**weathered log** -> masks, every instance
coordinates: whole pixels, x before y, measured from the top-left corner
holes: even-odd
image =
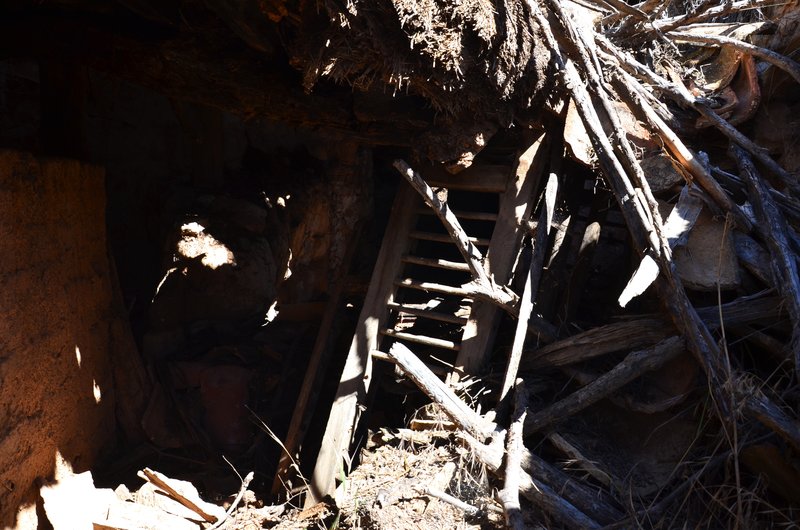
[[[773,276],[783,290],[783,297],[788,307],[793,326],[791,345],[796,374],[800,376],[800,278],[798,274],[797,257],[790,245],[786,220],[770,196],[766,183],[762,180],[752,162],[742,149],[732,144],[729,151],[735,159],[743,176],[747,179],[750,195],[759,223],[759,232],[769,248],[773,258],[771,263]]]
[[[464,431],[463,436],[474,450],[476,455],[495,474],[501,467],[504,450],[501,444],[505,437],[505,433],[470,409],[404,345],[395,343],[390,350],[389,354],[420,389],[442,408],[445,413]],[[595,528],[600,527],[597,522],[556,493],[553,488],[526,472],[520,472],[520,491],[525,497],[559,521],[571,528]],[[543,469],[548,465],[523,448],[522,461],[523,469]],[[572,491],[579,491],[586,505],[598,504],[605,508],[604,513],[616,514],[613,508],[604,506],[602,501],[591,501],[592,495],[578,487]],[[493,445],[487,445],[482,442],[487,439],[492,440]],[[562,485],[571,481],[564,478]]]
[[[446,385],[409,349],[401,343],[395,342],[388,353],[407,376],[463,430],[483,442],[494,430],[494,425],[483,418],[470,408]]]
[[[613,352],[651,346],[675,332],[665,321],[654,318],[641,318],[641,319],[619,322],[593,328],[535,350],[526,350],[521,365],[522,370],[529,370],[549,366],[566,366]],[[720,306],[696,308],[698,316],[712,330],[717,329],[722,325],[734,327],[756,322],[771,322],[785,314],[778,297],[759,293],[741,297]],[[723,316],[723,321],[718,317],[721,308]]]
[[[634,352],[625,357],[623,361],[591,383],[558,402],[528,417],[525,423],[525,432],[526,436],[533,434],[584,409],[649,371],[655,370],[684,351],[683,341],[677,337],[671,337],[661,342],[653,348]]]

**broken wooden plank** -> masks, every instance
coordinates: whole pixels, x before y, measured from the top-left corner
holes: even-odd
[[[421,304],[403,304],[392,302],[387,305],[399,313],[417,316],[422,318],[460,325],[464,325],[467,319],[464,317],[460,317],[447,313],[438,312],[427,308],[427,305]]]

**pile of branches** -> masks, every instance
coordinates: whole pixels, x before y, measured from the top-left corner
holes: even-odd
[[[800,216],[797,165],[787,170],[773,156],[792,162],[791,149],[768,149],[752,140],[748,123],[767,99],[765,87],[794,105],[800,81],[800,65],[784,54],[797,36],[798,11],[792,4],[769,10],[769,2],[731,1],[684,4],[647,0],[635,6],[616,0],[528,2],[524,3],[549,53],[560,100],[552,107],[572,131],[543,132],[556,154],[545,167],[536,213],[530,224],[531,258],[523,296],[516,297],[473,272],[475,282],[486,287],[487,297],[518,318],[517,331],[504,372],[499,403],[490,416],[480,416],[438,378],[405,346],[396,343],[389,353],[401,370],[447,413],[480,461],[504,480],[501,498],[510,528],[524,528],[520,494],[539,509],[529,517],[543,524],[577,528],[652,526],[731,527],[794,523],[800,495],[800,469],[796,464],[800,448],[798,376],[800,372],[800,280],[798,270]],[[660,316],[608,309],[622,319],[575,334],[574,322],[549,320],[537,304],[558,239],[550,236],[564,181],[559,179],[564,144],[580,160],[597,169],[614,198],[628,230],[638,265],[617,302],[620,306],[649,297],[660,302]],[[687,421],[694,435],[666,478],[652,492],[634,488],[630,475],[588,455],[580,437],[560,435],[588,422],[586,410],[601,415],[606,402],[639,414],[667,413],[665,423],[648,434],[657,437]],[[690,282],[674,256],[685,249],[703,210],[723,228],[711,267],[721,266],[723,251],[733,254],[739,279],[727,285],[717,269],[715,284],[698,287]],[[656,372],[667,378],[676,371],[660,371],[688,352],[701,381],[656,404],[630,398],[632,386]],[[652,156],[665,157],[682,180],[657,199],[652,187]],[[691,68],[690,60],[704,47],[721,49],[716,66],[731,73],[713,84],[711,68]],[[567,475],[546,459],[545,445],[580,465],[584,476]],[[559,392],[542,392],[541,378],[555,371],[571,378]],[[400,161],[395,165],[429,200],[433,195],[420,175]],[[643,125],[658,149],[648,152],[633,142],[636,121]],[[462,238],[456,221],[448,220],[446,204],[430,202],[457,243]],[[623,452],[624,431],[604,440]],[[476,257],[473,249],[461,242],[462,253],[469,264]],[[582,154],[575,136],[589,138]],[[612,362],[598,374],[598,359]],[[783,17],[780,24],[764,18],[770,14]],[[796,125],[787,128],[789,148]],[[511,395],[515,396],[514,412],[509,417]],[[581,133],[569,125],[570,113]]]

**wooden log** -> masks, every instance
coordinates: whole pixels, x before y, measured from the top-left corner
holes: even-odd
[[[435,403],[464,431],[479,440],[485,440],[494,430],[494,425],[487,421],[470,408],[446,385],[427,368],[411,350],[401,343],[394,343],[390,349],[389,354],[408,377]]]
[[[650,346],[662,340],[675,331],[664,321],[656,318],[642,318],[597,327],[550,344],[536,350],[526,350],[521,365],[522,370],[532,370],[548,366],[564,366],[591,359],[608,353]],[[723,324],[728,327],[735,327],[756,322],[771,323],[785,313],[778,297],[758,293],[753,295],[741,297],[721,306],[705,307],[696,309],[699,318],[712,330],[718,329]],[[723,314],[723,322],[719,317],[720,308]]]
[[[491,437],[497,440],[503,440],[505,432],[496,430],[496,425],[487,421],[467,406],[404,345],[395,342],[389,353],[401,368],[433,402],[438,404],[442,409],[464,432],[476,447],[489,448],[482,442]],[[549,486],[525,472],[520,472],[520,490],[523,495],[558,520],[571,528],[596,528],[600,525],[559,495]],[[495,472],[500,469],[503,451],[501,445],[498,450],[479,451],[475,453]],[[527,450],[524,450],[521,460],[523,464],[534,459]]]
[[[526,351],[521,366],[522,370],[531,370],[547,366],[563,366],[583,361],[612,352],[649,346],[662,340],[674,332],[665,321],[657,319],[640,319],[636,320],[620,322],[594,328],[561,340],[538,349]]]
[[[785,219],[771,197],[766,184],[761,178],[749,157],[742,149],[732,144],[729,151],[735,159],[743,176],[748,181],[749,196],[757,216],[759,232],[766,243],[772,256],[771,266],[773,275],[778,285],[781,285],[783,297],[787,305],[793,324],[791,347],[796,376],[800,376],[800,279],[798,275],[797,256],[790,245],[789,230]]]
[[[649,371],[655,370],[676,357],[685,350],[683,342],[679,337],[671,337],[649,349],[633,352],[611,370],[594,381],[565,398],[538,412],[529,416],[526,421],[525,428],[526,437],[533,434],[584,409]]]
[[[515,404],[514,417],[507,434],[504,488],[499,492],[498,496],[502,504],[506,519],[506,527],[514,530],[524,530],[526,526],[523,518],[519,499],[521,466],[523,443],[523,426],[525,421],[528,398],[524,383],[521,379],[515,381]]]

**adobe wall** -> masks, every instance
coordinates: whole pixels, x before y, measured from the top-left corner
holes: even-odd
[[[123,349],[132,343],[125,339],[118,312],[114,310],[113,288],[106,248],[104,172],[102,168],[68,160],[39,160],[25,153],[0,150],[0,527],[37,528],[35,504],[40,483],[51,475],[57,451],[78,471],[88,469],[115,432],[111,342]]]

